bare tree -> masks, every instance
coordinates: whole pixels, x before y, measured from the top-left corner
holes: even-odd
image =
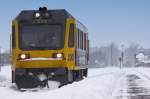
[[[112,43],[107,46],[103,46],[99,48],[91,49],[96,51],[92,51],[91,55],[90,53],[90,63],[93,64],[99,65],[102,66],[106,66],[110,65],[108,66],[112,65],[117,66],[118,64],[118,59],[120,51],[119,52],[118,46],[114,43]]]
[[[131,45],[127,48],[125,50],[125,59],[124,64],[127,66],[134,66],[135,64],[135,53],[137,53],[140,48],[141,48],[139,44],[135,43],[131,43]]]

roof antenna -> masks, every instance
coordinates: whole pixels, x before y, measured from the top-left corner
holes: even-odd
[[[40,6],[39,11],[47,11],[47,7],[41,7]]]

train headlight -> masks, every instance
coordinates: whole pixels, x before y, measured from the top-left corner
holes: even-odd
[[[26,59],[26,55],[25,54],[21,54],[20,57],[22,59]]]
[[[29,59],[29,54],[20,54],[19,57],[19,59],[23,60],[24,59]]]
[[[63,56],[63,54],[61,53],[57,53],[56,57],[57,55],[57,58],[62,58]]]
[[[35,13],[35,18],[39,18],[40,17],[40,13],[36,12],[38,13]]]
[[[52,57],[55,58],[64,58],[64,57],[63,53],[54,53]]]

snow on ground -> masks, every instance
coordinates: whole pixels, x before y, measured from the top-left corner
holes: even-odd
[[[140,67],[136,69],[136,71],[141,73],[146,76],[149,77],[150,80],[150,68],[149,68]]]
[[[115,99],[150,99],[150,78],[149,80],[150,74],[149,76],[150,72],[150,69],[148,68],[127,68],[123,70],[125,74],[124,76],[123,76],[119,79],[116,87],[112,94],[112,97]]]
[[[125,99],[123,98],[117,98],[115,97],[121,96],[125,96],[129,93],[125,92],[127,91],[128,84],[127,83],[128,80],[127,75],[135,74],[138,75],[142,76],[144,79],[144,77],[137,72],[141,72],[150,77],[148,74],[149,74],[150,69],[143,68],[139,68],[135,69],[135,68],[124,69],[120,70],[119,68],[97,68],[89,69],[89,72],[88,77],[83,80],[78,82],[74,82],[73,84],[69,84],[60,88],[55,89],[51,90],[53,89],[44,88],[34,92],[32,91],[21,92],[16,89],[15,85],[12,85],[11,82],[11,68],[8,66],[4,67],[3,67],[1,72],[0,73],[0,98],[7,99],[13,98],[14,99],[32,99],[34,98],[39,99],[43,98],[41,99]],[[149,84],[148,86],[148,79],[146,83],[139,80],[139,81],[142,85],[146,85],[144,87],[150,86]]]
[[[78,82],[74,82],[73,84],[70,84],[54,90],[48,89],[42,89],[36,92],[29,91],[25,92],[20,92],[17,90],[16,90],[15,86],[11,84],[11,72],[10,67],[7,66],[2,68],[2,72],[0,72],[0,97],[3,97],[3,99],[11,99],[9,98],[18,99],[34,99],[32,98],[41,99],[62,99],[92,99],[90,98],[97,99],[110,99],[113,89],[117,79],[124,74],[117,68],[109,68],[99,69],[101,68],[91,69],[89,71],[89,76],[83,80]]]

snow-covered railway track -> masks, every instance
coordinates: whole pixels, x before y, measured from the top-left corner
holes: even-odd
[[[118,86],[118,90],[116,91],[118,91],[117,95],[119,95],[114,98],[115,99],[150,99],[150,85],[149,87],[150,80],[149,76],[148,76],[143,73],[139,71],[136,70],[138,69],[134,69],[129,71],[126,70],[126,74],[124,78],[123,77],[121,81],[120,79],[120,86]]]

